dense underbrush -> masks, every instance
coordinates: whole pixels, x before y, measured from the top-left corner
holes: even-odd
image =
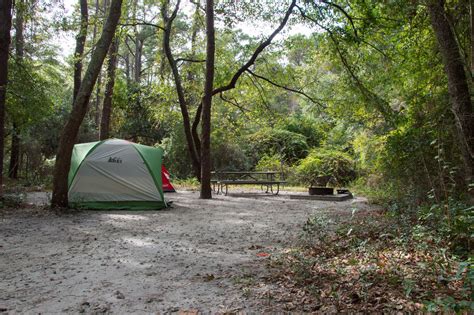
[[[270,262],[270,266],[274,268],[273,279],[278,288],[272,292],[272,298],[283,303],[286,310],[318,311],[400,311],[404,312],[423,311],[443,311],[474,312],[473,294],[474,276],[473,257],[471,253],[465,252],[455,255],[452,240],[444,231],[433,229],[408,216],[393,216],[383,212],[358,212],[354,209],[353,214],[341,217],[319,216],[309,218],[304,228],[300,242]]]

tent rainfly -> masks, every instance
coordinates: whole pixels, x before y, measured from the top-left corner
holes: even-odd
[[[175,188],[173,186],[170,181],[170,175],[168,171],[162,163],[162,186],[163,192],[176,192]]]
[[[69,205],[74,208],[97,209],[132,209],[136,210],[161,209],[167,206],[163,195],[161,166],[163,153],[162,149],[138,144],[124,140],[116,139],[111,139],[103,141],[79,144],[74,146],[68,178],[69,189],[68,193]]]

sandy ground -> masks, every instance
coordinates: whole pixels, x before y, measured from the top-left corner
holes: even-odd
[[[217,313],[241,311],[257,312],[262,310],[261,301],[244,291],[238,279],[264,276],[266,257],[258,257],[261,252],[272,254],[280,250],[296,238],[309,215],[326,212],[350,211],[354,208],[368,207],[365,200],[359,199],[337,203],[305,200],[290,200],[286,193],[277,196],[248,192],[242,194],[235,193],[228,196],[217,195],[211,200],[199,200],[197,192],[182,192],[165,195],[174,202],[172,208],[162,211],[79,211],[59,214],[39,209],[23,209],[0,212],[0,310],[9,313],[171,313],[184,310],[198,310],[205,313]],[[28,195],[29,201],[48,202],[44,194]]]

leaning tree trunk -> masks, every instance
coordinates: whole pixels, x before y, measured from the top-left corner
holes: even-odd
[[[15,26],[15,52],[16,62],[21,65],[23,61],[24,55],[24,9],[25,4],[24,0],[18,0],[15,6],[16,11]],[[18,178],[18,173],[20,161],[20,129],[17,123],[14,120],[12,124],[11,143],[10,158],[9,169],[8,174],[9,178],[16,179]]]
[[[76,38],[76,46],[74,56],[74,76],[73,99],[73,103],[78,93],[81,82],[82,70],[83,66],[83,62],[82,62],[87,33],[88,19],[88,7],[87,0],[80,0],[80,7],[81,15],[80,28],[79,33]]]
[[[8,68],[9,48],[11,39],[10,32],[12,20],[12,0],[1,0],[0,3],[0,197],[3,197],[3,170],[4,148],[4,132],[5,114],[6,92],[8,76]]]
[[[181,112],[183,120],[183,124],[188,150],[192,163],[194,173],[198,180],[201,181],[201,169],[200,158],[196,149],[191,128],[191,123],[188,110],[188,102],[186,99],[184,90],[178,67],[177,63],[173,55],[171,48],[171,34],[172,24],[177,15],[179,8],[180,0],[178,0],[171,16],[168,16],[167,11],[169,3],[169,0],[165,0],[162,4],[162,15],[165,25],[163,39],[163,48],[170,67],[171,68]]]
[[[465,178],[468,183],[472,180],[474,165],[474,114],[466,72],[460,50],[453,31],[448,20],[444,6],[444,0],[431,0],[428,5],[428,9],[430,16],[432,25],[442,57],[446,74],[448,79],[448,90],[450,95],[452,106],[452,111],[455,117],[463,158],[466,169]]]
[[[109,56],[107,68],[107,81],[106,85],[101,118],[100,131],[100,140],[104,140],[109,138],[110,120],[112,108],[112,99],[115,82],[115,75],[117,64],[117,58],[118,46],[119,42],[117,36],[110,46],[108,54]]]
[[[200,198],[204,199],[208,199],[212,198],[211,181],[211,115],[212,96],[214,77],[215,47],[214,11],[214,0],[206,0],[206,35],[207,39],[206,56],[206,68],[204,90],[204,95],[202,103],[202,121],[201,144],[201,187]]]
[[[87,112],[90,98],[92,92],[106,55],[114,36],[121,13],[122,0],[112,0],[108,17],[102,31],[102,35],[97,42],[96,47],[92,55],[89,65],[82,81],[70,115],[61,133],[55,167],[54,171],[52,205],[54,207],[67,207],[68,203],[68,173],[71,162],[72,151],[75,144],[80,126]]]

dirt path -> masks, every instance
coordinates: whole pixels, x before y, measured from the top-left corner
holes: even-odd
[[[227,196],[217,196],[212,200],[199,200],[198,193],[182,192],[167,195],[168,199],[173,200],[173,208],[164,211],[134,212],[123,211],[103,212],[87,211],[58,215],[40,210],[28,209],[0,213],[0,309],[12,313],[76,313],[80,312],[91,313],[149,313],[154,312],[167,313],[192,309],[213,313],[238,310],[259,311],[259,301],[247,296],[238,284],[238,279],[249,276],[259,277],[267,259],[257,256],[259,252],[271,253],[281,248],[299,234],[309,214],[327,211],[350,211],[354,207],[367,207],[363,199],[337,203],[299,200],[290,200],[287,195],[273,196],[251,193]]]

